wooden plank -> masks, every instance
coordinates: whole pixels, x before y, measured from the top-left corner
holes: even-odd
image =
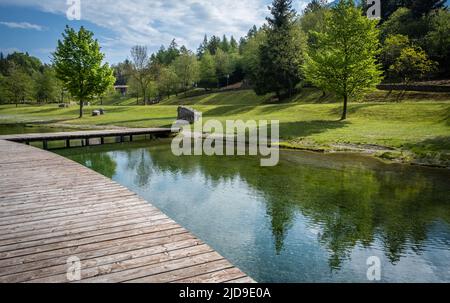
[[[0,139],[0,282],[67,282],[67,259],[72,256],[79,257],[82,267],[82,282],[204,282],[253,281],[211,248],[149,203],[115,182],[75,162],[54,154],[29,146],[11,142]],[[7,137],[12,140],[43,140],[50,141],[56,139],[70,140],[81,135],[83,140],[112,136],[132,136],[138,134],[156,134],[168,131],[151,129],[137,130],[122,130],[47,134],[31,134]]]

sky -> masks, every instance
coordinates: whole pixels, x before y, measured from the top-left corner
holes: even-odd
[[[175,38],[179,45],[186,45],[189,49],[196,50],[203,39],[204,35],[232,35],[237,39],[245,35],[253,25],[261,26],[269,12],[267,7],[272,0],[111,0],[0,0],[0,52],[9,53],[16,51],[27,52],[31,55],[40,58],[43,62],[50,63],[51,55],[66,25],[76,28],[83,26],[94,32],[106,56],[106,60],[112,64],[120,62],[129,57],[131,47],[135,45],[146,45],[151,53],[157,51],[162,44],[167,45]],[[69,10],[69,16],[74,16],[73,3],[80,1],[80,14],[81,20],[69,20],[67,14]],[[293,7],[300,12],[310,0],[293,0]]]

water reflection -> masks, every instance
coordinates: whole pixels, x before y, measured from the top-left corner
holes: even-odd
[[[391,167],[369,159],[339,155],[328,156],[288,151],[282,153],[280,166],[261,168],[258,159],[247,157],[173,157],[168,144],[154,144],[151,148],[137,145],[122,146],[119,150],[111,151],[115,146],[63,151],[71,158],[123,184],[151,201],[173,218],[191,230],[259,281],[273,282],[290,281],[365,281],[365,260],[370,255],[384,255],[384,281],[450,281],[450,229],[449,172],[445,170],[426,169],[396,165]],[[409,265],[414,267],[412,274]]]

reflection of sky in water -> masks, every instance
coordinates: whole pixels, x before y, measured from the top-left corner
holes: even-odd
[[[162,157],[166,164],[154,153],[170,153],[170,149],[158,147],[157,149],[130,149],[126,151],[113,151],[105,153],[117,164],[112,179],[134,191],[152,203],[213,247],[232,262],[258,281],[265,282],[366,282],[367,258],[371,256],[377,256],[382,260],[382,281],[416,282],[439,281],[450,281],[450,231],[448,223],[437,218],[429,223],[420,244],[411,243],[407,235],[398,248],[401,252],[399,260],[391,260],[386,253],[386,235],[377,227],[372,234],[373,238],[366,246],[358,240],[341,256],[338,267],[330,266],[331,250],[332,244],[324,245],[323,235],[327,233],[323,222],[314,217],[322,218],[319,210],[302,209],[302,201],[297,201],[301,195],[293,197],[301,208],[289,204],[291,197],[287,195],[295,190],[295,184],[285,184],[287,192],[280,190],[274,193],[272,187],[266,189],[249,183],[241,171],[221,177],[222,170],[234,165],[248,166],[245,160],[236,162],[223,158],[217,159],[222,164],[215,166],[214,178],[205,172],[206,166],[200,161],[190,160],[192,165],[178,169],[178,165],[183,159],[170,156]],[[292,212],[287,219],[288,223],[282,229],[282,248],[277,252],[274,218],[270,210],[270,203],[285,203],[289,201],[287,207]],[[343,232],[338,225],[331,232],[331,238],[339,244],[339,237],[347,232],[344,226]],[[84,154],[82,162],[76,155],[71,157],[87,165],[89,161],[95,162],[95,158],[89,159],[89,154]],[[316,174],[323,173],[324,168],[313,168],[308,173]],[[391,171],[383,174],[390,178],[402,178]],[[442,197],[449,188],[433,188],[442,191],[437,197]],[[382,226],[400,233],[400,239],[403,231],[387,226]],[[302,164],[294,164],[290,159],[284,164],[290,166]],[[268,201],[274,196],[279,196],[281,200]],[[449,212],[447,199],[443,212]],[[338,210],[331,214],[337,216],[341,215]],[[322,203],[334,203],[332,198]],[[343,215],[348,214],[349,210],[344,210]],[[445,173],[440,178],[449,176]],[[361,188],[361,193],[367,189]],[[354,177],[358,178],[358,171]]]

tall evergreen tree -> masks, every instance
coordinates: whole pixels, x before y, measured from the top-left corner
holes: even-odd
[[[406,6],[411,9],[412,12],[415,17],[421,17],[421,16],[429,14],[431,11],[445,7],[446,0],[405,0],[406,2]]]
[[[274,0],[271,7],[269,7],[272,16],[267,18],[268,25],[267,32],[267,41],[260,48],[260,61],[261,65],[260,72],[260,77],[264,80],[254,87],[257,94],[264,94],[274,92],[277,96],[279,100],[284,92],[291,96],[294,91],[296,86],[301,80],[301,72],[300,68],[303,62],[303,49],[306,44],[303,34],[295,24],[296,17],[296,13],[292,6],[292,0]]]
[[[230,48],[230,46],[227,38],[224,34],[222,40],[220,44],[220,48],[225,52],[229,52]]]
[[[208,38],[206,34],[205,35],[203,41],[200,45],[198,49],[197,50],[197,55],[200,59],[202,57],[206,50],[207,52],[208,48]]]
[[[221,42],[220,38],[214,35],[210,38],[210,40],[208,44],[208,49],[211,55],[215,55],[218,48],[219,50],[221,43]]]

